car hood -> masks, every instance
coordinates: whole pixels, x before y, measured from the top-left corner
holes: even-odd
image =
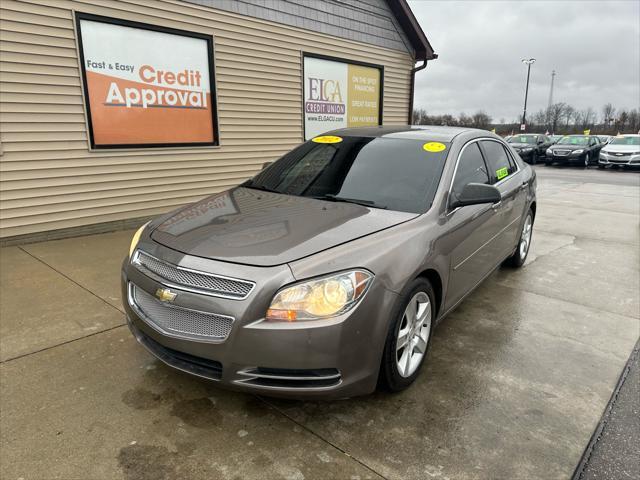
[[[640,146],[636,145],[607,145],[601,150],[605,153],[628,153],[633,152],[640,151]]]
[[[152,231],[151,236],[153,240],[163,245],[186,254],[218,260],[258,266],[270,266],[288,263],[338,245],[385,229],[414,218],[417,214],[370,208],[354,204],[323,201],[315,199],[267,192],[241,187],[237,187],[187,206],[166,219]]]

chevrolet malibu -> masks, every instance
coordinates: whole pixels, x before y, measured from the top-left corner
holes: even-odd
[[[599,168],[604,168],[608,165],[616,166],[620,165],[632,167],[633,166],[640,166],[640,135],[633,134],[627,135],[619,135],[613,138],[600,152],[599,160],[598,164]]]
[[[371,393],[377,386],[392,391],[402,391],[416,379],[425,361],[435,326],[502,263],[520,268],[528,255],[536,209],[536,175],[502,139],[486,131],[444,127],[374,127],[337,130],[305,142],[244,183],[153,220],[136,231],[122,269],[122,290],[129,327],[138,341],[160,360],[178,369],[242,391],[299,398],[339,398]]]

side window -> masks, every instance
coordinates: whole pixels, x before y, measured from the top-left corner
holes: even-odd
[[[503,147],[500,143],[493,141],[486,140],[481,142],[484,150],[488,169],[491,179],[491,183],[496,183],[516,171],[516,167]]]
[[[490,180],[488,175],[486,166],[477,142],[474,142],[465,148],[459,160],[452,188],[452,193],[457,196],[460,194],[465,186],[470,183],[478,183],[489,184]]]

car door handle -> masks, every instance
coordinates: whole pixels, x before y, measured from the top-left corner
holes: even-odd
[[[520,188],[522,190],[526,189],[528,187],[528,183],[526,182],[522,184]]]
[[[498,210],[502,205],[502,201],[499,201],[499,202],[492,204],[491,208],[494,210]]]

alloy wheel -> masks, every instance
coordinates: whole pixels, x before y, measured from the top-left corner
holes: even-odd
[[[584,162],[585,167],[588,167],[590,163],[590,155],[588,152],[585,156],[585,164]]]
[[[396,343],[396,364],[398,372],[404,378],[410,377],[417,369],[421,363],[426,351],[431,329],[432,319],[431,307],[429,297],[426,292],[420,291],[413,296],[406,307],[401,321],[399,327]]]
[[[532,217],[529,213],[526,218],[524,223],[519,246],[519,253],[521,258],[525,258],[528,252],[530,246],[532,234]]]

